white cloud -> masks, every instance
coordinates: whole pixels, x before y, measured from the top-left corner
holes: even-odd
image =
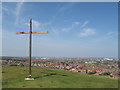
[[[40,29],[42,25],[41,23],[35,20],[32,20],[32,25],[33,29],[37,30],[41,30]],[[25,22],[24,25],[30,26],[30,23],[29,22]]]
[[[59,31],[56,29],[52,28],[52,32],[57,36],[59,36]]]
[[[75,21],[77,22],[74,22],[75,25],[78,25],[82,23]]]
[[[70,2],[68,3],[63,6],[61,6],[61,9],[60,7],[59,12],[61,12],[65,11],[69,9],[74,5],[76,4],[72,2]]]
[[[2,7],[1,7],[3,12],[2,13],[4,16],[4,12],[9,15],[15,15],[16,18],[16,13],[14,9],[4,4],[3,3]]]
[[[33,20],[33,28],[39,30],[41,25],[41,23],[37,21]]]
[[[73,22],[72,25],[71,29],[73,29],[75,27],[80,25],[81,23],[77,21],[75,22]]]
[[[29,23],[25,23],[23,24],[29,26]]]
[[[16,6],[17,6],[15,16],[16,16],[15,25],[17,24],[21,10],[21,9],[23,5],[24,0],[20,1],[22,2],[18,2]]]
[[[81,37],[83,37],[95,35],[95,31],[94,30],[90,28],[85,28],[87,29],[83,29],[83,30],[81,33],[80,32],[78,36]]]
[[[43,23],[42,25],[47,26],[47,25],[51,25],[53,23],[51,22],[45,22],[47,23]]]
[[[9,11],[7,7],[2,5],[2,10],[8,12]]]
[[[68,32],[75,28],[81,24],[80,22],[76,21],[77,22],[72,22],[71,26],[66,28],[63,28],[62,31],[64,32]]]
[[[6,13],[14,16],[15,18],[15,20],[14,25],[18,25],[18,24],[20,21],[19,17],[20,18],[21,11],[22,13],[22,9],[24,2],[24,0],[19,1],[21,2],[17,2],[16,7],[14,8],[11,7],[6,5],[2,5],[2,10]],[[22,17],[22,19],[23,19],[23,18]],[[18,23],[18,21],[19,21],[19,22]]]
[[[108,32],[107,35],[117,35],[119,33],[115,32]]]
[[[85,21],[81,26],[81,28],[85,27],[89,22],[90,21]]]
[[[65,32],[69,32],[70,30],[70,28],[63,28],[62,31]]]

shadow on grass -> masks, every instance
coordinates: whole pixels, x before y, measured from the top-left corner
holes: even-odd
[[[40,76],[36,76],[36,77],[33,78],[35,79],[40,78]]]
[[[66,75],[60,75],[63,76],[68,76]]]
[[[68,75],[63,75],[52,72],[53,73],[50,73],[43,76],[46,77],[56,75],[62,76],[66,76]]]
[[[2,73],[5,73],[5,71],[2,71]]]

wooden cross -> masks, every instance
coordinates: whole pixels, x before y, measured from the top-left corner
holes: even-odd
[[[31,73],[31,62],[32,50],[32,46],[31,48],[32,44],[32,33],[48,33],[48,31],[32,31],[32,19],[30,19],[30,31],[26,32],[22,31],[24,32],[16,32],[16,34],[29,34],[29,74],[28,79],[31,79],[32,78]]]

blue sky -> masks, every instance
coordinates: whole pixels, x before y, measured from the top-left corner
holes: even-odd
[[[118,7],[116,2],[84,2],[31,2],[11,2],[5,3],[6,2],[2,3],[2,33],[3,37],[2,38],[3,41],[2,46],[3,44],[2,54],[6,56],[28,56],[28,41],[29,35],[27,34],[23,35],[17,34],[16,36],[15,32],[20,31],[28,31],[29,29],[29,18],[33,18],[33,31],[42,31],[47,30],[50,32],[47,34],[33,34],[33,39],[32,50],[33,48],[32,56],[49,57],[117,57],[118,49],[118,40],[117,36],[118,30]]]

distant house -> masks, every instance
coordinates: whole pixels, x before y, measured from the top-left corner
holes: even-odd
[[[70,71],[77,72],[79,71],[75,68],[71,68],[73,69],[70,69]]]
[[[118,72],[112,72],[111,75],[111,77],[116,78],[120,78],[120,76]]]
[[[109,58],[108,58],[104,58],[104,60],[114,60]]]
[[[81,73],[86,73],[86,69],[82,69],[84,70],[80,70]]]

